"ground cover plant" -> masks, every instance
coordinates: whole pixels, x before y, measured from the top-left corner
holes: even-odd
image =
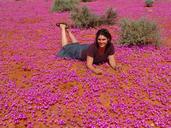
[[[145,0],[145,3],[147,7],[152,7],[152,6],[154,2],[153,0]]]
[[[107,9],[105,13],[106,14],[101,15],[101,16],[94,14],[85,6],[81,8],[79,8],[72,10],[71,15],[71,19],[73,20],[74,24],[75,27],[86,28],[95,27],[99,26],[103,24],[112,25],[115,23],[117,15],[116,11],[115,11],[111,8]]]
[[[65,11],[69,11],[73,9],[78,5],[79,1],[80,0],[54,0],[53,6],[52,7],[52,11],[61,11],[61,12]]]
[[[157,46],[160,44],[160,34],[159,29],[157,25],[154,21],[151,21],[145,18],[142,18],[138,20],[124,19],[121,22],[121,37],[120,42],[121,44],[129,46],[134,45],[142,45],[153,44]]]
[[[28,1],[22,0],[18,1],[6,0],[0,0],[0,18],[1,16],[0,29],[0,128],[45,128],[50,127],[55,128],[62,127],[105,127],[122,128],[126,127],[131,128],[170,128],[170,106],[169,102],[170,90],[170,65],[171,19],[170,15],[171,9],[171,0],[155,0],[155,8],[144,8],[144,0],[127,0],[122,4],[123,0],[98,0],[94,2],[89,2],[83,3],[98,14],[103,14],[107,7],[117,8],[119,20],[126,17],[133,19],[138,19],[143,16],[145,16],[158,22],[161,29],[162,44],[157,50],[153,45],[148,45],[144,47],[125,47],[115,44],[115,55],[117,63],[122,67],[122,71],[113,71],[107,63],[97,67],[104,71],[104,75],[96,75],[89,71],[85,66],[85,62],[81,62],[76,60],[69,60],[55,57],[57,51],[61,49],[60,41],[61,37],[60,29],[56,27],[56,23],[61,21],[70,22],[70,12],[60,13],[53,13],[48,10],[52,4],[52,0],[32,0]],[[120,27],[117,23],[113,25],[103,25],[96,28],[83,29],[75,28],[71,29],[81,43],[89,43],[94,42],[94,35],[98,29],[105,27],[111,32],[114,41],[118,41]]]

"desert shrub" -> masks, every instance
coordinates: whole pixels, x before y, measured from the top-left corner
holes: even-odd
[[[94,0],[92,0],[80,0],[83,2],[90,2]]]
[[[135,21],[128,19],[124,19],[122,20],[120,26],[121,24],[121,32],[120,37],[121,35],[120,42],[121,44],[129,46],[135,45],[139,45],[154,44],[157,46],[160,44],[160,36],[158,27],[156,23],[152,21],[150,21],[145,18],[141,18],[141,19]]]
[[[72,11],[71,16],[72,20],[73,20],[76,27],[85,28],[94,27],[99,26],[103,24],[110,24],[108,25],[114,24],[114,23],[116,16],[116,12],[111,9],[111,8],[107,10],[105,14],[101,16],[96,15],[90,12],[90,11],[85,5],[84,7],[75,9]]]
[[[110,25],[114,24],[117,17],[117,12],[115,11],[111,8],[107,9],[107,10],[104,15],[101,16],[102,22],[102,24],[106,24]]]
[[[154,1],[152,0],[145,0],[146,7],[152,7]]]
[[[61,11],[61,12],[65,11],[69,11],[73,9],[78,5],[79,1],[80,0],[54,0],[53,7],[52,6],[52,11]]]
[[[97,22],[99,19],[99,17],[94,15],[95,14],[90,13],[89,9],[86,7],[81,8],[83,9],[78,8],[73,10],[71,14],[71,17],[74,22],[76,27],[84,27],[86,28],[95,26],[99,23]]]

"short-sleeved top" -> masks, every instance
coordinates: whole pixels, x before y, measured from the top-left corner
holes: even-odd
[[[108,62],[108,57],[109,55],[113,55],[115,52],[113,44],[111,43],[105,51],[104,54],[100,54],[97,46],[94,42],[93,44],[91,44],[88,48],[88,49],[83,50],[81,54],[81,60],[86,60],[87,56],[93,57],[93,64],[99,64],[103,63]]]

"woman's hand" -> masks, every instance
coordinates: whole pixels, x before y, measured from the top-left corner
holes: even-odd
[[[121,70],[121,66],[117,65],[115,67],[111,67],[116,71],[120,71]]]
[[[102,71],[100,69],[96,69],[94,70],[95,74],[100,75],[102,75]]]
[[[99,69],[98,69],[93,66],[93,59],[95,58],[88,56],[87,57],[87,67],[96,74],[98,75],[102,75],[102,71]]]
[[[111,55],[107,58],[109,59],[109,63],[113,70],[114,69],[116,71],[121,69],[121,67],[117,65],[116,64],[114,55]]]

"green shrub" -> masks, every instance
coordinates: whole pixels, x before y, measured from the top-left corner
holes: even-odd
[[[146,7],[152,7],[154,1],[152,0],[145,0]]]
[[[61,11],[61,12],[65,11],[69,11],[73,9],[78,5],[79,1],[80,0],[54,0],[53,7],[52,6],[52,11]]]
[[[123,19],[121,22],[121,34],[120,43],[124,45],[130,46],[134,45],[138,45],[155,44],[157,47],[160,43],[160,37],[159,30],[156,23],[152,21],[150,21],[144,18],[138,19],[140,20],[135,21],[128,19]]]
[[[105,14],[101,16],[96,15],[90,12],[88,8],[85,5],[84,7],[75,9],[72,11],[71,16],[72,20],[73,20],[76,27],[85,28],[87,28],[99,26],[103,24],[110,24],[108,25],[114,24],[114,23],[116,16],[116,12],[114,12],[111,8],[107,10]]]

